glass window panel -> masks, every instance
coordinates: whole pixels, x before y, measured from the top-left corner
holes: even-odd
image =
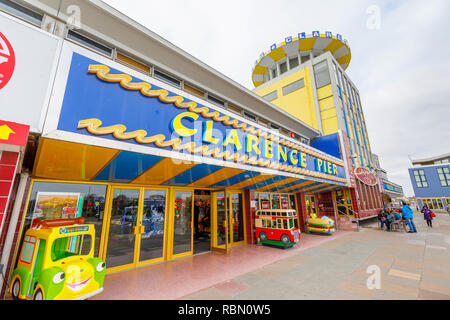
[[[289,65],[290,69],[292,69],[298,66],[299,65],[299,61],[298,57],[292,57],[294,58],[290,58],[289,61]]]
[[[144,232],[141,236],[140,256],[139,259],[140,261],[153,259],[163,257],[164,232],[166,208],[166,190],[145,190],[144,197],[144,203],[142,223],[144,227]]]
[[[272,101],[278,98],[277,90],[274,91],[262,97],[264,98],[264,99],[268,101]]]
[[[33,254],[35,245],[34,243],[24,242],[22,247],[22,251],[20,259],[23,262],[27,263],[31,263],[31,261]]]
[[[280,198],[279,194],[273,194],[272,193],[271,198],[272,209],[281,209]]]
[[[16,16],[26,20],[32,23],[33,24],[40,26],[43,17],[42,15],[35,12],[17,4],[11,1],[5,0],[0,0],[0,9],[4,10]]]
[[[175,196],[175,214],[174,221],[173,244],[173,254],[183,253],[191,251],[192,245],[191,236],[192,232],[191,228],[192,212],[192,192],[188,191],[176,191]]]
[[[207,97],[208,101],[209,101],[220,106],[224,106],[225,104],[225,102],[224,101],[209,94],[208,95]]]
[[[432,199],[433,207],[433,209],[437,209],[438,207],[437,200],[436,199]]]
[[[282,74],[286,72],[287,72],[288,68],[287,70],[287,63],[286,61],[282,63],[280,63],[280,74]]]
[[[85,36],[71,30],[69,30],[67,36],[67,38],[75,41],[85,46],[103,54],[109,57],[113,56],[112,55],[112,49],[104,45]]]
[[[307,54],[302,54],[301,57],[301,62],[302,64],[310,60],[310,56],[308,52]]]
[[[269,193],[260,193],[260,201],[261,209],[266,210],[266,209],[270,209],[270,202]]]
[[[139,197],[140,190],[136,189],[114,189],[113,197],[111,207],[111,213],[108,237],[107,251],[106,256],[106,263],[108,267],[114,267],[129,264],[134,262],[135,237],[134,228],[137,224]]]
[[[242,194],[238,193],[232,193],[231,195],[232,207],[232,211],[233,235],[233,242],[238,242],[244,240],[244,230],[243,211]]]
[[[160,71],[155,69],[153,73],[154,77],[167,83],[173,85],[178,88],[180,88],[181,84],[181,82],[173,77],[170,76]]]
[[[327,85],[331,83],[331,80],[327,62],[326,60],[319,63],[314,66],[314,71],[317,89]]]
[[[304,79],[303,78],[290,84],[282,88],[283,95],[286,95],[304,87],[305,85]]]
[[[86,224],[93,224],[95,228],[95,237],[94,256],[99,257],[99,247],[103,222],[107,185],[87,184],[59,183],[46,182],[34,182],[29,201],[23,229],[23,234],[38,220],[56,220],[66,218],[72,218],[83,217]]]
[[[271,75],[272,79],[277,77],[277,70],[278,69],[274,68],[272,69],[271,70]]]

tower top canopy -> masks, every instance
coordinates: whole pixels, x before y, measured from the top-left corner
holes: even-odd
[[[320,31],[313,31],[310,35],[304,32],[300,33],[296,37],[292,36],[286,37],[284,42],[280,44],[272,44],[267,52],[261,53],[254,65],[252,73],[253,84],[257,87],[264,83],[264,75],[281,62],[288,59],[297,57],[298,55],[307,54],[311,52],[315,55],[319,55],[325,52],[330,52],[345,71],[351,61],[351,51],[347,41],[339,34],[334,34],[331,32],[320,33]]]

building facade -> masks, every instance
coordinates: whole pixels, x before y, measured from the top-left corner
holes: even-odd
[[[450,211],[450,153],[423,159],[412,160],[412,167],[408,169],[415,196],[420,210],[426,203],[430,209],[439,212]]]
[[[0,26],[2,43],[2,76],[1,100],[0,125],[2,200],[0,245],[2,270],[7,280],[18,260],[24,233],[39,221],[82,217],[96,228],[95,254],[106,261],[108,273],[129,269],[209,251],[228,252],[229,248],[242,244],[255,244],[255,215],[258,209],[296,209],[299,228],[305,230],[305,210],[315,207],[306,201],[304,194],[323,199],[316,212],[335,218],[334,203],[330,191],[350,185],[346,158],[341,155],[341,141],[339,133],[323,141],[319,131],[221,74],[100,1],[73,1],[69,3],[50,1],[16,1],[0,0]],[[199,218],[210,217],[208,225],[199,223]],[[6,286],[2,276],[0,285],[3,297]],[[72,16],[73,12],[82,12],[81,21]],[[322,146],[316,148],[311,141],[321,142]],[[201,232],[206,236],[193,237]]]
[[[329,136],[341,131],[343,142],[348,147],[349,170],[352,183],[349,189],[336,191],[337,202],[343,205],[337,210],[358,219],[373,217],[382,207],[381,193],[378,184],[373,182],[377,178],[359,92],[357,88],[345,71],[348,67],[351,59],[351,51],[347,41],[341,35],[328,32],[313,31],[310,35],[305,32],[300,33],[296,36],[287,37],[283,43],[270,45],[270,50],[261,54],[254,67],[252,76],[255,87],[254,92],[320,132],[322,136]]]
[[[374,164],[377,175],[379,179],[379,185],[382,195],[383,205],[391,209],[398,209],[401,205],[405,198],[403,190],[403,187],[389,180],[386,170],[381,167],[378,155],[372,153],[372,159],[374,160]],[[413,202],[408,200],[411,205],[416,205],[416,201]]]
[[[305,232],[306,221],[312,213],[338,221],[340,216],[360,219],[371,216],[382,206],[378,188],[372,172],[373,165],[358,92],[344,72],[350,60],[348,45],[338,39],[332,41],[322,53],[308,49],[309,61],[300,50],[297,62],[289,60],[287,74],[305,73],[304,84],[309,88],[303,100],[294,101],[299,111],[266,97],[262,89],[276,83],[277,79],[269,80],[254,92],[243,87],[101,1],[19,1],[0,0],[0,72],[3,76],[0,85],[0,108],[0,173],[2,184],[0,199],[0,263],[6,280],[17,262],[24,233],[38,221],[82,217],[96,228],[95,255],[105,260],[110,273],[167,261],[207,251],[227,253],[231,247],[243,244],[255,244],[255,217],[258,210],[279,209],[296,209],[299,228]],[[296,95],[302,80],[294,84],[284,89]],[[1,297],[5,294],[6,283],[0,278]],[[200,224],[200,218],[210,217],[208,225]],[[285,66],[277,65],[281,78]]]

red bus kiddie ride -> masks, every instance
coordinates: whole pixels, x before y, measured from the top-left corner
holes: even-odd
[[[300,240],[300,232],[298,225],[297,214],[295,210],[289,209],[267,209],[265,210],[257,210],[255,218],[255,227],[256,237],[260,239],[261,243],[288,247],[292,246]]]

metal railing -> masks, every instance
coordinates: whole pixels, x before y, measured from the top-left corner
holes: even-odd
[[[346,213],[348,212],[343,212],[340,210],[339,209],[338,205],[345,206],[346,208],[350,213],[353,217],[357,217],[357,213],[353,211],[354,210],[343,203],[336,201],[337,206],[337,210],[339,214],[344,216],[348,216],[352,222],[356,220],[357,227],[358,233],[360,230],[360,223],[358,218],[353,218]]]

